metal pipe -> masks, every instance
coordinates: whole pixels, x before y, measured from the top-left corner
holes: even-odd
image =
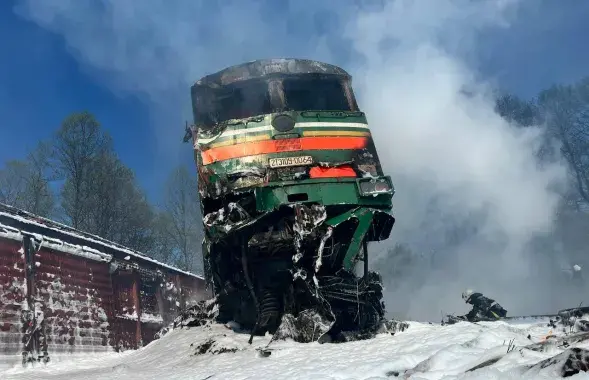
[[[249,276],[247,261],[247,244],[244,239],[240,239],[240,243],[242,252],[241,258],[242,266],[243,271],[245,280],[248,287],[253,300],[256,306],[257,312],[256,322],[254,327],[252,330],[248,343],[251,344],[253,340],[253,336],[258,326],[260,315],[260,306],[257,299],[253,285]]]
[[[363,239],[363,245],[364,255],[363,259],[364,263],[364,279],[367,280],[368,278],[368,259],[367,240],[365,239]]]

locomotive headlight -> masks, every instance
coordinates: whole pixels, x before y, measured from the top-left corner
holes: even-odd
[[[287,132],[293,129],[296,123],[296,122],[293,118],[288,115],[284,114],[280,114],[280,115],[275,116],[271,123],[271,124],[276,131],[281,132]]]
[[[374,196],[382,194],[394,194],[394,187],[390,178],[391,177],[386,176],[386,177],[366,179],[360,180],[358,182],[359,191],[362,196]]]

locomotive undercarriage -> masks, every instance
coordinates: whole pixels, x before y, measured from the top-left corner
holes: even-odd
[[[373,218],[368,226],[357,216],[368,210],[377,214],[385,212],[347,205],[327,206],[316,204],[291,204],[261,215],[253,216],[237,202],[232,202],[217,212],[205,217],[205,224],[208,228],[205,246],[206,277],[213,287],[218,307],[217,321],[223,323],[234,321],[253,334],[276,333],[285,314],[295,318],[310,311],[322,322],[315,340],[325,335],[336,341],[347,331],[362,332],[376,329],[384,316],[381,279],[379,274],[368,270],[367,241],[388,237],[394,218]],[[352,258],[349,253],[351,245],[361,247]]]

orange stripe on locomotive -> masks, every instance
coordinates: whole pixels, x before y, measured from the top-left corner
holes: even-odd
[[[365,148],[369,139],[365,137],[305,137],[301,138],[297,138],[277,140],[269,140],[254,142],[244,143],[207,149],[201,152],[202,163],[205,165],[220,161],[256,155],[298,151],[331,150],[356,150]]]

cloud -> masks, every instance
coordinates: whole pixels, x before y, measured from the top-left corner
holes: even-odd
[[[551,229],[558,198],[551,187],[564,181],[564,168],[556,163],[539,167],[533,155],[542,134],[541,128],[516,129],[495,114],[491,86],[475,69],[481,35],[507,28],[517,15],[519,2],[514,0],[415,0],[348,2],[333,6],[333,2],[291,1],[287,4],[268,1],[229,1],[220,6],[208,1],[192,1],[68,0],[45,2],[21,0],[16,12],[63,37],[74,55],[94,74],[114,90],[146,95],[160,111],[159,116],[174,119],[179,114],[189,115],[188,85],[203,75],[246,60],[282,56],[312,58],[340,64],[352,73],[362,109],[367,113],[383,165],[396,184],[395,211],[398,221],[390,242],[408,242],[418,254],[431,255],[432,251],[444,255],[421,272],[418,282],[409,280],[387,294],[388,309],[422,319],[439,317],[439,310],[464,309],[459,293],[467,286],[474,286],[499,299],[511,311],[525,311],[540,307],[543,301],[538,292],[537,268],[527,249],[532,238]],[[448,234],[456,225],[469,225],[477,232],[458,242],[449,243]],[[513,297],[515,286],[529,298]],[[155,129],[158,136],[169,135],[169,130]]]
[[[173,3],[163,0],[149,0],[140,2],[125,0],[62,0],[38,3],[34,1],[25,0],[19,2],[15,9],[18,14],[63,37],[73,55],[99,75],[114,89],[147,94],[154,100],[159,101],[171,91],[183,90],[188,95],[187,86],[205,74],[238,62],[276,54],[304,54],[305,47],[300,44],[298,51],[293,51],[291,43],[306,39],[289,35],[288,23],[282,18],[268,12],[267,5],[272,2],[256,1],[243,2],[236,0],[225,1],[222,6],[206,0],[180,0]]]
[[[152,128],[156,137],[155,154],[159,155],[162,162],[179,161],[179,152],[184,152],[186,157],[190,156],[186,147],[177,145],[182,138],[184,121],[191,120],[190,85],[202,76],[238,62],[277,55],[304,56],[310,54],[305,43],[321,46],[320,38],[311,34],[291,35],[291,25],[271,12],[274,1],[254,1],[244,2],[237,0],[224,1],[222,6],[206,0],[180,0],[173,3],[163,0],[148,0],[139,2],[127,0],[61,0],[46,2],[24,0],[17,2],[15,13],[62,37],[68,49],[87,73],[119,95],[139,96],[149,102],[152,115]],[[323,58],[329,58],[324,54],[318,54]]]

